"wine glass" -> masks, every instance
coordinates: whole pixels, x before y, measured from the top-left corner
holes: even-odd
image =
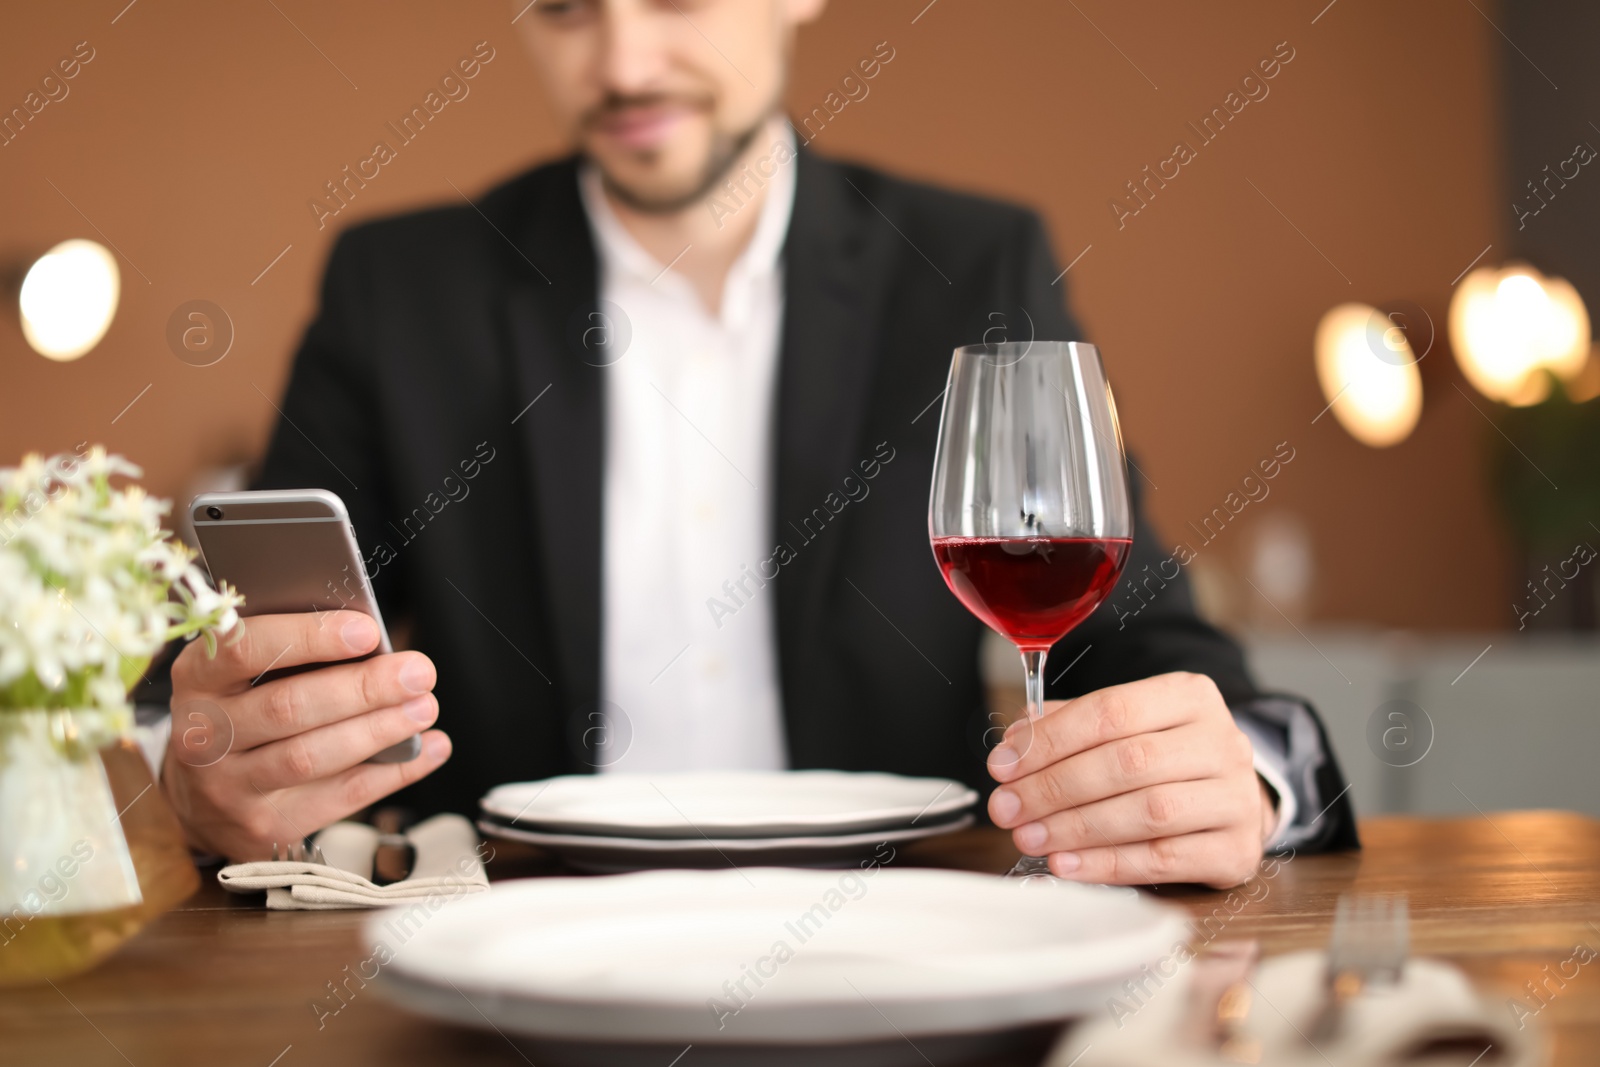
[[[1132,545],[1132,517],[1124,454],[1114,402],[1096,347],[1085,343],[1031,341],[965,346],[954,351],[943,403],[929,507],[929,533],[935,558],[950,590],[979,619],[1019,647],[1026,675],[1027,714],[1031,722],[1042,715],[1045,659],[1050,648],[1094,611],[1118,580]],[[1023,856],[1009,877],[1051,879],[1046,858]]]

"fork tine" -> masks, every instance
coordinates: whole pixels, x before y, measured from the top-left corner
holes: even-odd
[[[1410,923],[1408,898],[1403,894],[1396,897],[1395,914],[1393,928],[1393,942],[1391,946],[1391,968],[1397,981],[1402,976],[1405,962],[1409,954],[1410,946]]]
[[[1345,971],[1399,973],[1409,952],[1409,905],[1404,894],[1347,893],[1341,896],[1336,904],[1333,927],[1328,946],[1328,971],[1335,975]]]
[[[1330,974],[1336,974],[1347,967],[1356,931],[1355,904],[1350,893],[1340,895],[1337,901],[1332,929],[1329,942],[1327,965]]]
[[[326,860],[319,846],[302,841],[298,842],[290,842],[284,845],[274,842],[272,848],[272,861],[277,862],[288,862],[325,864]]]

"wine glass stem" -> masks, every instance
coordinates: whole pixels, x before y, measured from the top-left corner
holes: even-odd
[[[1043,715],[1044,685],[1044,667],[1048,650],[1023,650],[1021,654],[1025,672],[1026,686],[1026,714],[1030,720],[1037,720]]]
[[[1025,672],[1026,684],[1026,714],[1030,720],[1037,720],[1043,715],[1044,685],[1044,669],[1047,650],[1023,650],[1021,653]],[[1053,878],[1049,870],[1047,858],[1024,855],[1007,876],[1011,878],[1034,881]]]

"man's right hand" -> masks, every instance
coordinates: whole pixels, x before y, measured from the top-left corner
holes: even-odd
[[[451,742],[441,730],[423,732],[421,754],[411,762],[365,764],[368,757],[425,729],[438,717],[434,665],[415,650],[381,655],[356,663],[340,663],[258,684],[254,681],[269,669],[344,660],[373,651],[380,637],[370,617],[354,611],[250,616],[242,634],[223,638],[213,659],[198,640],[181,651],[172,668],[172,729],[160,782],[195,848],[237,861],[270,858],[274,844],[286,846],[435,771],[451,754]]]

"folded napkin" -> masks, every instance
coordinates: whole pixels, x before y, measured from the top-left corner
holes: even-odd
[[[229,892],[244,893],[266,892],[269,910],[324,910],[379,907],[415,900],[478,893],[489,887],[479,850],[479,839],[470,821],[456,814],[441,814],[414,826],[404,834],[416,852],[411,874],[404,880],[381,886],[371,880],[381,834],[371,826],[348,822],[335,823],[314,836],[313,843],[322,853],[325,863],[297,861],[260,861],[227,866],[218,872],[219,883]]]
[[[1270,1067],[1342,1067],[1473,1062],[1482,1053],[1481,1067],[1528,1067],[1541,1061],[1535,1029],[1519,1030],[1509,1012],[1480,998],[1459,969],[1436,960],[1409,959],[1398,984],[1370,987],[1347,1003],[1335,1036],[1311,1046],[1304,1036],[1323,1001],[1326,957],[1322,951],[1304,951],[1267,959],[1239,990],[1253,1001],[1226,1054],[1202,1037],[1208,1027],[1196,1025],[1196,1002],[1207,1017],[1213,1013],[1215,989],[1207,1000],[1205,979],[1188,972],[1205,965],[1201,960],[1180,967],[1178,975],[1159,984],[1149,981],[1067,1030],[1045,1067],[1217,1067],[1247,1061]]]

